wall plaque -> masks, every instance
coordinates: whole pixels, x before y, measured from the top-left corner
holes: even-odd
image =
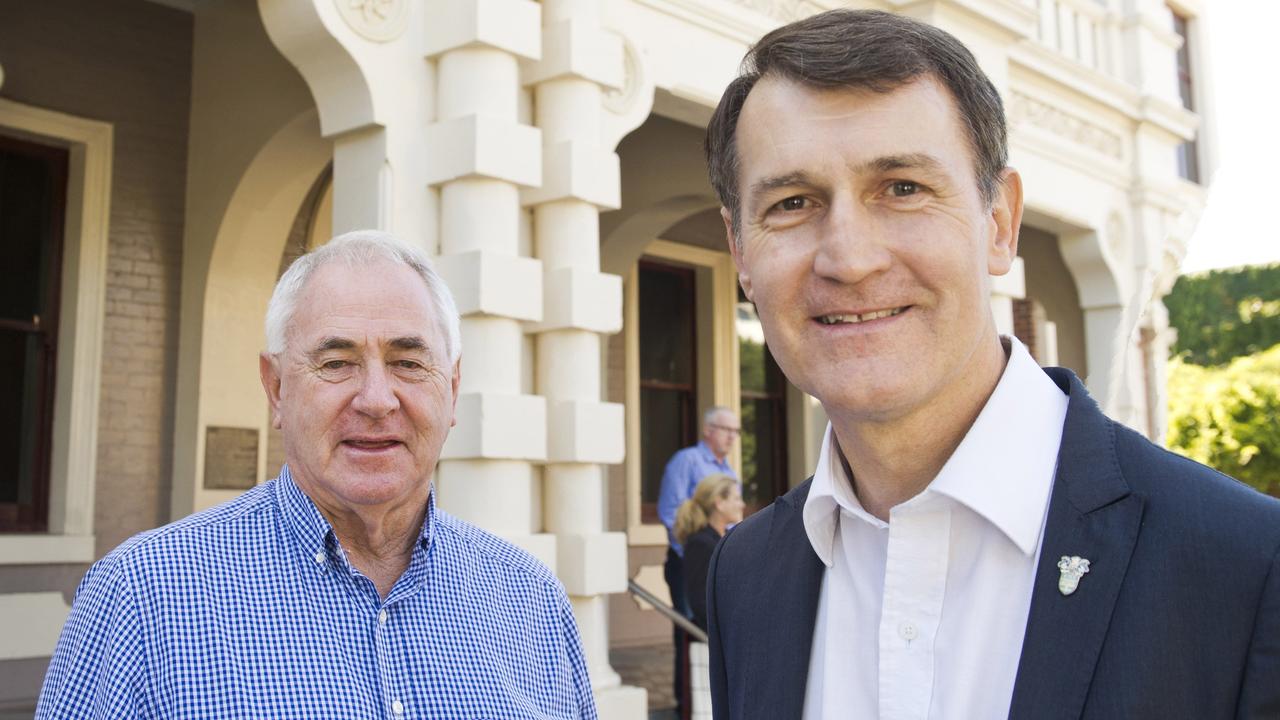
[[[204,488],[208,490],[246,490],[256,486],[257,480],[259,430],[251,428],[208,426],[206,431]]]

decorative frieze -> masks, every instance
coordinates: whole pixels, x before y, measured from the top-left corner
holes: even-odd
[[[1014,90],[1008,97],[1007,114],[1012,124],[1026,123],[1047,130],[1076,144],[1081,145],[1116,159],[1122,159],[1123,145],[1121,135],[1071,114],[1055,106]]]
[[[789,22],[815,14],[823,9],[811,0],[733,0],[738,4],[774,18],[783,22]]]

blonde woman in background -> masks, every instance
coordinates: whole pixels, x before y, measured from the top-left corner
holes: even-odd
[[[706,585],[708,565],[713,552],[728,526],[742,521],[744,505],[737,479],[727,474],[715,473],[700,480],[691,498],[685,501],[678,509],[673,529],[677,539],[684,547],[684,571],[687,594],[695,624],[703,630],[707,631],[706,598]]]

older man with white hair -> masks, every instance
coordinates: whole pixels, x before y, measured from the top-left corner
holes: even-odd
[[[430,479],[454,417],[460,374],[459,318],[451,295],[422,252],[377,231],[346,234],[295,262],[279,281],[267,311],[268,350],[260,356],[260,371],[275,426],[282,432],[287,463],[278,477],[223,505],[134,537],[94,565],[83,580],[45,680],[37,717],[184,717],[405,718],[484,717],[594,718],[596,713],[577,629],[563,588],[552,574],[528,554],[436,508]]]

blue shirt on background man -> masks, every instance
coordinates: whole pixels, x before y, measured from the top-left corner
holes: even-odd
[[[667,531],[670,546],[679,555],[683,556],[683,548],[674,538],[673,528],[677,510],[682,503],[691,497],[699,481],[708,475],[722,473],[737,477],[727,460],[717,458],[705,441],[699,441],[697,445],[682,449],[672,456],[665,469],[661,484],[658,502],[658,514]]]

